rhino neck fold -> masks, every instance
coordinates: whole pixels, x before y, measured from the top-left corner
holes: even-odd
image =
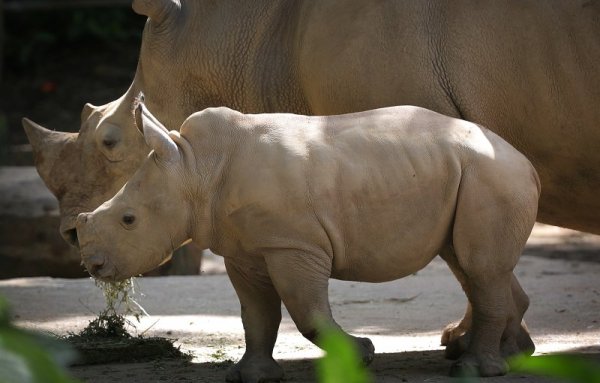
[[[192,212],[190,226],[191,239],[199,246],[204,249],[212,248],[218,245],[218,241],[219,235],[217,227],[216,219],[219,199],[222,197],[222,191],[225,181],[225,175],[227,171],[227,155],[224,155],[217,159],[205,157],[203,158],[196,158],[196,174],[193,179],[194,184],[191,202]]]
[[[186,138],[176,131],[170,131],[169,136],[177,145],[181,154],[181,164],[183,171],[179,172],[177,178],[180,183],[179,187],[183,196],[181,203],[187,204],[190,213],[187,228],[186,239],[184,244],[191,240],[203,249],[210,247],[210,237],[207,233],[211,232],[212,220],[207,212],[207,207],[210,206],[210,202],[207,203],[206,194],[202,192],[203,188],[203,178],[199,172],[198,162],[191,144]]]

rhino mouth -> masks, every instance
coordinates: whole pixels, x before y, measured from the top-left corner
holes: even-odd
[[[81,253],[82,262],[81,263],[89,274],[96,279],[98,279],[107,282],[113,282],[124,278],[119,277],[120,273],[116,267],[105,254],[99,253],[92,253],[90,256],[83,251]]]

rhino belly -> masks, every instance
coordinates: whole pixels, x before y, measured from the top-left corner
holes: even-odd
[[[332,277],[338,279],[372,282],[382,282],[397,279],[412,274],[426,266],[450,240],[451,227],[455,209],[453,198],[448,198],[453,202],[443,200],[433,201],[407,201],[394,207],[387,204],[379,206],[370,206],[367,214],[357,211],[354,216],[349,208],[343,218],[346,224],[340,237],[344,242],[334,247]]]

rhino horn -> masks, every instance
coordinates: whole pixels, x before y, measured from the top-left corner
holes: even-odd
[[[41,177],[49,188],[51,188],[52,183],[51,172],[56,161],[59,157],[66,144],[74,138],[78,134],[53,131],[49,130],[34,122],[26,118],[22,118],[22,124],[32,148],[36,167]]]
[[[159,24],[178,12],[181,8],[180,0],[133,0],[132,5],[133,10],[138,14],[149,17],[153,21]]]

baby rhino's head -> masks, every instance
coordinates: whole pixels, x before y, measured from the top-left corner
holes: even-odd
[[[168,132],[147,110],[142,103],[136,107],[135,116],[137,126],[143,133],[146,143],[153,150],[135,174],[115,196],[90,213],[82,213],[77,217],[76,227],[83,263],[92,276],[105,280],[120,280],[149,271],[169,259],[173,250],[190,238],[190,200],[188,189],[181,183],[189,180],[189,172],[184,168],[183,151],[175,141],[183,141],[178,132]]]

